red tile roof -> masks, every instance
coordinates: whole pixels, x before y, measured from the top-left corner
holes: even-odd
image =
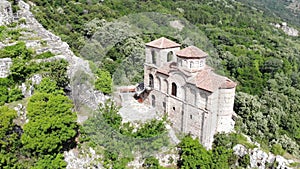
[[[176,51],[176,55],[179,57],[188,58],[203,58],[208,56],[209,55],[200,49],[194,46],[190,46],[188,47],[183,49],[177,52]]]
[[[146,46],[148,46],[161,49],[172,48],[176,47],[180,47],[181,45],[168,39],[164,37],[162,37],[158,39],[153,41],[146,44]]]
[[[226,77],[215,74],[212,70],[202,70],[196,75],[195,80],[195,85],[199,88],[210,92],[214,92],[216,90],[221,88],[224,89],[228,89],[236,87],[236,83],[227,78]]]
[[[174,65],[176,68],[176,63],[174,62],[170,62],[166,63],[157,70],[157,72],[158,72],[165,75],[169,76],[169,72],[172,70],[174,70]]]

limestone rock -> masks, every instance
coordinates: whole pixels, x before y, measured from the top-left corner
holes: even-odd
[[[12,8],[10,2],[9,2],[5,0],[1,0],[0,3],[0,25],[5,25],[11,23],[13,20],[13,15]]]
[[[95,168],[99,169],[104,168],[100,163],[98,159],[102,158],[100,157],[102,156],[96,155],[95,149],[94,151],[90,146],[88,149],[89,150],[82,150],[80,153],[77,149],[73,149],[67,152],[68,151],[64,152],[64,154],[65,160],[68,164],[66,168],[69,169],[79,169],[77,168],[84,169],[90,169]]]
[[[276,156],[273,154],[269,152],[268,154],[259,148],[249,149],[249,150],[244,146],[240,144],[237,144],[237,145],[233,147],[234,154],[240,157],[242,157],[246,155],[247,154],[249,154],[250,158],[250,168],[252,168],[265,169],[267,163],[273,165],[276,163],[276,169],[292,169],[288,166],[295,161],[291,160],[288,160],[283,157],[278,155]]]
[[[0,78],[4,78],[8,76],[9,74],[9,70],[12,63],[12,62],[11,58],[1,58],[0,61]]]
[[[250,166],[251,168],[255,168],[255,167],[260,169],[264,169],[265,167],[266,162],[268,158],[268,157],[267,153],[266,153],[261,150],[257,148],[254,148],[254,149],[250,151]]]
[[[248,154],[248,151],[245,146],[241,145],[242,144],[237,144],[237,145],[233,147],[234,154],[240,157],[242,157],[247,154]]]
[[[282,24],[276,23],[272,23],[270,24],[277,28],[283,30],[287,35],[292,36],[299,36],[299,31],[297,29],[287,26],[289,25],[285,22],[280,23]]]
[[[89,62],[78,57],[71,51],[69,45],[61,40],[61,38],[55,35],[51,32],[47,30],[35,19],[33,15],[30,11],[30,5],[21,0],[19,3],[20,10],[18,11],[18,15],[26,20],[26,24],[19,26],[28,30],[25,34],[28,38],[24,40],[28,47],[32,47],[36,49],[36,53],[39,54],[49,51],[57,56],[56,57],[41,60],[37,60],[37,62],[46,61],[51,61],[55,59],[64,59],[68,61],[69,65],[67,73],[70,80],[70,90],[71,88],[70,98],[73,100],[77,107],[83,104],[87,106],[92,109],[97,109],[100,102],[103,103],[106,99],[103,93],[94,90],[93,85],[95,78],[89,66]],[[33,39],[40,39],[38,40],[31,40]],[[25,89],[23,84],[23,90]]]

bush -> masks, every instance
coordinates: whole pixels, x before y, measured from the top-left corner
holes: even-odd
[[[250,156],[247,154],[245,155],[241,158],[238,160],[239,164],[239,166],[243,167],[244,168],[248,168],[246,167],[250,165]]]
[[[160,167],[158,159],[154,158],[156,157],[151,156],[151,157],[146,158],[142,166],[145,168],[150,169],[159,169]]]
[[[99,90],[105,94],[109,94],[112,93],[112,80],[111,76],[109,72],[105,70],[99,70],[97,74],[98,78],[95,83],[95,87],[98,91]]]
[[[282,156],[285,152],[281,145],[282,144],[273,144],[271,148],[271,152],[276,155],[281,155]]]
[[[15,88],[10,89],[8,95],[9,95],[8,100],[8,102],[12,102],[15,101],[20,100],[24,97],[23,96],[21,89],[15,87]]]
[[[43,53],[36,56],[34,57],[37,59],[42,59],[49,58],[55,56],[54,54],[49,51],[44,53]]]

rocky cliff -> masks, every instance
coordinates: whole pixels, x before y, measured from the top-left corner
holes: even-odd
[[[69,45],[61,40],[60,38],[44,28],[34,17],[30,10],[30,5],[29,5],[23,1],[19,2],[20,9],[17,14],[19,18],[25,19],[26,23],[20,25],[20,28],[23,28],[28,31],[23,32],[22,40],[26,42],[27,47],[35,49],[37,54],[43,53],[49,51],[57,55],[50,59],[64,59],[68,61],[69,65],[68,71],[68,75],[70,79],[70,86],[71,91],[70,96],[74,102],[77,109],[84,105],[91,109],[96,109],[99,103],[104,101],[104,96],[102,93],[98,92],[93,89],[94,83],[95,78],[91,70],[87,61],[74,55],[74,53],[70,50]]]
[[[12,10],[11,5],[8,1],[4,0],[1,0],[0,3],[0,26],[6,24],[11,23],[13,19],[13,14]]]

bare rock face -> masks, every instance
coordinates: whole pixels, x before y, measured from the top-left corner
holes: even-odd
[[[286,22],[282,22],[284,23],[278,24],[279,23],[273,24],[274,23],[270,24],[277,28],[283,30],[287,35],[291,36],[295,36],[295,37],[299,36],[299,31],[294,28],[288,26]]]
[[[78,57],[70,50],[69,45],[61,40],[61,38],[55,35],[51,32],[47,30],[36,20],[34,16],[30,11],[30,5],[24,2],[25,1],[20,1],[19,4],[20,9],[18,12],[19,17],[26,19],[26,24],[20,26],[20,27],[30,31],[26,32],[25,42],[27,47],[32,47],[36,49],[36,53],[39,54],[50,51],[52,53],[57,55],[52,58],[41,60],[42,61],[50,61],[54,59],[64,59],[68,61],[69,65],[67,73],[70,80],[70,90],[71,88],[70,98],[74,101],[76,108],[84,105],[92,109],[98,108],[99,103],[103,103],[106,99],[103,93],[98,92],[94,90],[94,80],[95,78],[89,66],[89,62]],[[41,41],[35,40],[31,39],[38,39]],[[33,33],[27,33],[31,31]]]
[[[11,23],[13,20],[13,15],[12,8],[10,2],[9,2],[5,0],[1,0],[0,3],[0,26],[3,25],[5,25]]]
[[[9,74],[9,70],[12,63],[12,62],[11,58],[4,58],[0,59],[0,78],[4,78],[8,76]]]
[[[33,95],[34,91],[34,85],[40,84],[40,83],[42,80],[42,75],[38,74],[33,75],[30,79],[31,83],[29,84],[23,83],[18,87],[21,89],[22,93],[24,96],[25,97],[29,97]]]
[[[248,154],[250,157],[250,166],[247,167],[254,168],[263,169],[267,168],[267,165],[277,166],[274,168],[279,169],[293,169],[288,166],[295,161],[291,160],[288,160],[283,157],[278,155],[277,156],[273,155],[275,154],[269,153],[268,154],[262,150],[258,148],[250,149],[248,149],[244,146],[240,144],[237,144],[237,145],[233,147],[234,154],[240,157],[242,157]]]
[[[89,168],[95,168],[99,169],[104,168],[100,163],[101,160],[98,160],[102,157],[98,155],[97,155],[95,151],[91,148],[89,148],[89,150],[78,152],[78,150],[74,149],[64,153],[65,160],[68,164],[66,168],[68,169]]]

